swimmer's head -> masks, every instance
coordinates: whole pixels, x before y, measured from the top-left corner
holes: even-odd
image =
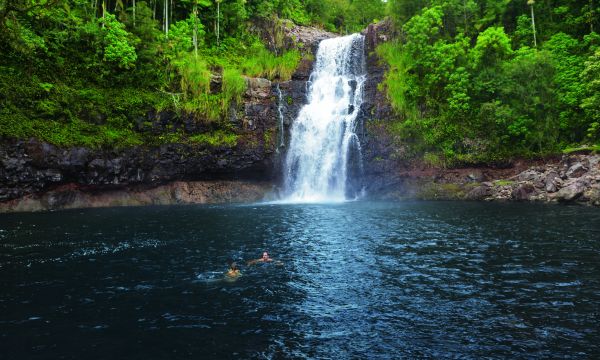
[[[270,259],[269,258],[268,252],[265,251],[264,253],[263,251],[262,258],[264,260]]]
[[[233,270],[238,270],[237,264],[234,262],[233,261],[230,265],[230,269]]]

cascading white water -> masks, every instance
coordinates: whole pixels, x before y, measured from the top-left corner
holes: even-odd
[[[360,152],[359,140],[355,132],[357,115],[362,102],[363,85],[366,78],[364,58],[364,36],[357,34],[324,40],[319,44],[315,66],[309,80],[308,103],[301,110],[291,129],[291,139],[284,167],[284,189],[283,200],[287,202],[319,202],[344,201],[348,196],[347,192],[348,162],[352,151]]]
[[[284,147],[285,146],[284,137],[284,126],[283,105],[283,98],[281,90],[279,86],[279,84],[278,83],[276,87],[278,99],[277,105],[278,103],[278,108],[279,130],[279,144],[277,150],[278,152],[280,147]]]

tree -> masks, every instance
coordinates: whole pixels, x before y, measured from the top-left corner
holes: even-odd
[[[221,0],[215,0],[217,6],[216,27],[216,40],[217,46],[219,46],[220,24],[220,4]]]
[[[584,98],[581,103],[581,107],[585,112],[588,123],[587,134],[587,138],[591,140],[600,141],[600,47],[588,59],[585,63],[585,67],[581,75],[582,80],[586,85],[584,91]]]
[[[534,12],[534,8],[535,0],[528,0],[527,3],[530,6],[531,10],[531,23],[533,35],[534,45],[534,47],[537,47],[536,32],[535,21]]]
[[[198,6],[207,7],[211,4],[209,0],[183,0],[182,2],[185,4],[192,4],[192,11],[191,15],[193,24],[193,39],[194,53],[197,58],[198,54],[198,49],[199,37],[205,33],[202,30],[203,28],[198,17]],[[202,31],[202,34],[199,33],[199,31]]]
[[[136,51],[129,34],[125,29],[125,25],[119,22],[113,14],[107,13],[101,21],[104,26],[103,37],[104,35],[104,60],[107,61],[116,63],[119,68],[129,69],[134,67],[137,57]]]
[[[387,12],[390,16],[396,25],[396,26],[400,27],[408,21],[414,16],[418,14],[422,9],[429,5],[429,1],[425,0],[389,0],[387,3]]]
[[[163,22],[164,30],[166,38],[168,38],[169,34],[169,0],[163,0]]]
[[[560,125],[563,132],[563,138],[571,142],[582,138],[585,134],[587,127],[584,121],[580,104],[584,95],[584,83],[580,77],[580,75],[584,69],[584,64],[585,56],[582,56],[583,46],[578,40],[571,36],[561,32],[552,36],[548,41],[544,43],[542,48],[547,51],[551,58],[555,69],[554,80],[557,96],[557,102],[556,106],[559,112]]]
[[[554,67],[548,53],[527,48],[523,48],[516,52],[514,59],[503,63],[499,79],[500,83],[498,95],[502,102],[510,106],[511,112],[508,122],[504,124],[512,141],[506,145],[519,146],[527,150],[542,152],[556,149],[555,147],[558,142],[559,126],[555,94],[554,75]]]
[[[492,67],[506,59],[512,54],[511,41],[504,31],[503,27],[490,27],[478,35],[475,47],[470,51],[471,61],[472,65],[476,68],[487,67]]]

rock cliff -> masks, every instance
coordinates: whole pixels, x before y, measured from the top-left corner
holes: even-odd
[[[208,144],[170,143],[155,146],[147,145],[121,149],[93,149],[82,147],[62,148],[33,139],[0,139],[0,211],[20,211],[115,205],[127,205],[199,202],[225,202],[254,201],[265,196],[279,180],[280,166],[285,149],[278,141],[283,130],[285,142],[289,141],[289,130],[291,123],[306,100],[306,82],[309,78],[318,41],[335,35],[317,29],[295,26],[286,26],[284,47],[302,46],[303,58],[289,82],[273,83],[266,79],[248,78],[246,91],[241,102],[232,105],[228,122],[236,137],[235,144],[212,145]],[[211,130],[209,126],[197,122],[192,114],[180,116],[167,112],[149,114],[138,122],[138,131],[149,131],[157,135],[180,130],[190,134],[200,134]],[[220,80],[217,76],[211,83],[211,87],[220,87]],[[279,107],[284,118],[283,128],[280,127]]]
[[[230,120],[237,137],[236,145],[182,144],[175,143],[156,146],[140,146],[123,149],[91,149],[82,147],[62,148],[33,139],[25,140],[4,139],[0,144],[0,202],[50,190],[59,185],[71,183],[98,189],[112,189],[132,185],[142,185],[154,186],[177,180],[200,180],[221,179],[244,180],[267,180],[273,178],[273,164],[276,153],[273,132],[277,130],[277,110],[273,100],[273,85],[267,79],[249,79],[244,101],[236,106],[239,117]],[[149,114],[150,119],[155,122],[154,127],[160,127],[167,123],[175,127],[190,127],[193,122],[186,123],[186,119],[174,119],[167,113],[155,115]]]

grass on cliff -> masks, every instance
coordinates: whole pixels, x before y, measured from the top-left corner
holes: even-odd
[[[290,80],[292,75],[297,68],[302,57],[301,52],[295,49],[284,51],[280,54],[276,54],[268,50],[262,42],[256,38],[253,38],[246,43],[229,39],[218,48],[213,48],[205,49],[201,52],[201,56],[206,62],[209,68],[216,69],[222,69],[235,68],[239,70],[241,74],[250,77],[259,77],[266,78],[272,81],[274,80],[285,81]],[[307,58],[313,54],[307,54]]]
[[[237,144],[239,136],[237,134],[225,132],[225,131],[220,130],[212,133],[206,133],[194,135],[189,137],[189,141],[192,143],[201,144],[205,144],[214,147],[219,147],[223,146],[228,147],[235,147]]]
[[[272,80],[276,80],[285,81],[290,80],[292,75],[297,69],[301,56],[298,50],[291,50],[284,53],[280,56],[276,56],[272,53],[263,47],[255,51],[253,56],[249,57],[241,63],[241,69],[243,73],[251,77],[263,77]]]
[[[179,132],[168,131],[158,134],[136,130],[137,121],[146,122],[150,111],[170,109],[172,99],[163,93],[134,88],[108,89],[88,86],[79,90],[63,84],[56,85],[45,83],[34,87],[15,78],[4,76],[0,87],[6,89],[7,84],[13,83],[12,92],[6,92],[8,99],[0,109],[0,137],[18,139],[35,138],[61,147],[82,146],[93,148],[109,147],[122,148],[146,144],[153,145],[172,143],[206,144],[210,146],[235,146],[238,137],[229,128],[224,128],[190,136]],[[227,71],[225,79],[226,97],[239,99],[239,94],[245,86],[245,80],[234,72],[232,81]],[[216,96],[211,99],[217,118],[223,103],[223,97]]]
[[[568,147],[563,150],[564,155],[565,154],[569,154],[581,152],[600,152],[600,144],[596,144],[594,145],[582,146],[572,147]]]
[[[83,146],[91,148],[96,148],[104,146],[127,147],[144,144],[144,141],[141,135],[129,129],[115,127],[108,124],[100,125],[91,124],[77,119],[67,122],[61,122],[52,120],[29,119],[20,114],[11,114],[13,115],[2,114],[0,117],[0,136],[3,137],[21,139],[36,138],[52,144],[65,147],[74,146]]]
[[[175,67],[180,78],[181,95],[173,95],[173,106],[178,110],[182,110],[187,113],[196,114],[198,118],[207,122],[218,122],[229,115],[232,104],[239,104],[247,87],[245,77],[262,77],[271,80],[288,81],[296,70],[301,58],[300,52],[296,50],[290,50],[278,56],[265,48],[261,42],[255,41],[249,46],[245,46],[241,43],[233,43],[228,47],[216,49],[207,49],[198,57],[191,53],[178,59],[175,63]],[[220,74],[222,81],[220,91],[213,93],[210,88],[212,74]]]
[[[198,57],[191,53],[179,54],[170,64],[166,71],[140,67],[128,70],[110,70],[119,74],[117,79],[107,70],[97,75],[74,65],[69,73],[52,72],[42,67],[31,70],[19,67],[17,60],[13,66],[0,65],[0,137],[19,139],[36,138],[59,146],[114,147],[128,147],[145,144],[152,145],[174,142],[191,143],[204,143],[210,146],[234,146],[237,142],[237,136],[228,126],[232,111],[239,111],[243,96],[247,86],[246,76],[260,76],[272,79],[288,80],[297,67],[300,59],[300,53],[295,50],[278,55],[267,50],[262,43],[254,40],[254,45],[244,45],[241,41],[230,46],[236,51],[228,52],[226,47],[201,50]],[[166,130],[158,134],[148,130],[152,121],[148,117],[161,112],[173,113],[175,121],[191,117],[206,130],[202,133],[179,134],[172,132],[179,127],[172,123],[165,126]],[[137,80],[144,72],[151,72],[155,77],[149,76],[144,84]],[[221,76],[221,84],[211,89],[211,78]]]
[[[33,137],[60,146],[85,146],[93,148],[104,146],[125,147],[139,145],[144,142],[142,135],[134,131],[136,119],[146,117],[150,110],[164,106],[167,99],[159,93],[146,91],[135,88],[121,88],[109,89],[93,86],[71,86],[64,84],[55,84],[42,82],[34,78],[29,81],[20,81],[19,76],[3,74],[0,79],[0,91],[6,95],[0,107],[0,136],[8,138],[25,139]]]

